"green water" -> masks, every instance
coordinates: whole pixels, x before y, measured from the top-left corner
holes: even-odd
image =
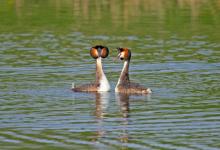
[[[182,149],[211,150],[220,149],[220,42],[220,0],[215,0],[135,0],[117,0],[105,1],[93,0],[89,1],[71,0],[0,0],[0,7],[0,149]],[[89,55],[89,48],[97,44],[106,45],[110,50],[110,56],[103,61],[105,72],[113,91],[106,93],[74,93],[70,90],[72,82],[76,84],[88,83],[94,80],[95,72],[95,62]],[[119,61],[114,61],[116,54],[115,47],[129,47],[132,52],[132,59],[130,69],[130,79],[152,89],[154,93],[147,96],[125,95],[117,95],[114,91],[123,64]]]

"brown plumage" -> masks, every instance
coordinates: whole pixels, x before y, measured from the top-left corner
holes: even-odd
[[[90,49],[90,53],[91,57],[93,57],[96,61],[96,78],[94,83],[86,84],[74,87],[72,87],[72,90],[75,92],[91,92],[104,91],[108,91],[110,90],[110,86],[102,68],[102,58],[106,58],[108,56],[109,52],[108,48],[101,45],[96,45],[98,46],[95,46]]]
[[[151,93],[151,92],[150,88],[146,88],[142,86],[137,83],[132,83],[129,78],[129,67],[131,56],[131,51],[127,48],[118,48],[118,55],[119,59],[124,60],[124,65],[121,73],[117,84],[115,90],[117,92],[123,93],[138,94],[147,94]]]
[[[99,85],[95,83],[89,83],[91,84],[86,84],[75,87],[74,87],[71,89],[75,92],[97,92],[98,90]]]

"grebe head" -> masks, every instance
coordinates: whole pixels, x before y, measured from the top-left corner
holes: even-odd
[[[90,49],[90,55],[95,59],[100,58],[98,57],[106,58],[108,56],[109,52],[108,48],[104,46],[100,45],[97,45],[93,47]]]
[[[121,60],[126,60],[124,61],[129,60],[130,60],[131,56],[131,51],[127,48],[117,48],[118,50],[118,58]]]

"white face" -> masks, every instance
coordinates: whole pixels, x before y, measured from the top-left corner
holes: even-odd
[[[123,60],[125,56],[125,52],[121,52],[118,54],[118,58],[121,58],[119,59]]]

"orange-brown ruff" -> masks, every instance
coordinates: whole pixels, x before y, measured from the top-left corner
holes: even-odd
[[[124,60],[124,65],[121,73],[117,84],[115,90],[117,92],[123,93],[138,94],[147,94],[152,93],[150,88],[146,88],[136,83],[132,83],[129,79],[129,65],[131,57],[131,51],[127,48],[118,48],[118,57],[122,60]]]
[[[110,85],[106,77],[102,68],[102,58],[106,58],[108,56],[109,52],[108,48],[104,46],[100,45],[99,45],[92,47],[90,50],[90,54],[96,61],[96,79],[94,83],[81,85],[82,86],[73,86],[72,89],[73,91],[78,92],[94,92],[105,91],[109,91],[110,89]]]

